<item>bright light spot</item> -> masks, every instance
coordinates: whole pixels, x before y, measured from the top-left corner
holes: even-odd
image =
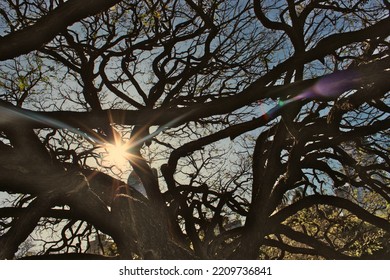
[[[117,179],[124,181],[126,180],[131,170],[131,165],[130,167],[129,159],[133,156],[129,151],[130,146],[127,144],[125,144],[121,141],[116,141],[115,140],[116,144],[110,143],[105,143],[99,147],[96,151],[99,155],[99,160],[98,164],[99,170],[110,175]]]
[[[128,158],[129,154],[127,150],[128,149],[127,145],[124,145],[120,143],[113,145],[112,144],[108,144],[105,148],[107,153],[104,160],[113,165],[115,165],[119,168],[123,167],[128,165]]]

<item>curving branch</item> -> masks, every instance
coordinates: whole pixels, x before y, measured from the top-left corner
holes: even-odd
[[[347,210],[362,220],[372,224],[388,232],[390,231],[390,222],[383,218],[381,218],[369,212],[363,208],[349,200],[339,197],[324,195],[312,195],[303,198],[279,211],[275,214],[270,217],[270,223],[272,228],[276,226],[294,214],[303,209],[308,208],[314,205],[328,205],[336,207]]]
[[[24,211],[12,224],[11,228],[5,234],[0,237],[0,259],[12,259],[17,251],[19,246],[30,234],[33,231],[41,217],[53,206],[59,198],[59,192],[55,193],[48,193],[39,196],[27,207],[27,211]]]
[[[19,56],[19,55],[28,53],[34,50],[38,50],[43,45],[51,40],[60,33],[68,26],[86,17],[91,16],[105,10],[118,3],[122,0],[69,0],[48,13],[48,14],[42,17],[34,24],[19,31],[13,32],[1,38],[0,39],[0,60],[5,60]]]
[[[322,242],[313,237],[309,236],[308,235],[294,230],[289,227],[284,225],[280,225],[277,231],[277,233],[282,234],[298,242],[309,245],[311,247],[315,250],[317,254],[326,258],[327,259],[354,259],[341,253],[328,246]]]

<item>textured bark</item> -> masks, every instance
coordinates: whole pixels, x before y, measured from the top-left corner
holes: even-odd
[[[150,205],[150,201],[137,199],[126,193],[127,186],[123,186],[118,194],[115,198],[112,208],[113,218],[119,225],[120,233],[113,238],[119,247],[120,258],[129,259],[136,257],[144,259],[196,259],[192,251],[174,239],[174,235],[169,228],[170,223],[161,212],[157,208]]]

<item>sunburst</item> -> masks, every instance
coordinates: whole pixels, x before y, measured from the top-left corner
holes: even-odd
[[[120,166],[124,166],[128,164],[128,158],[129,154],[127,150],[129,148],[125,145],[115,143],[117,144],[107,144],[105,147],[106,153],[105,157],[105,161],[112,163],[113,165]]]

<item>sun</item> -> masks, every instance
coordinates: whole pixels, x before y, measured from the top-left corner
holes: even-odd
[[[98,165],[106,172],[119,178],[124,179],[123,177],[127,178],[131,168],[130,162],[135,156],[133,153],[134,143],[130,139],[124,138],[123,134],[119,131],[113,128],[113,140],[112,137],[110,142],[103,138],[102,143],[98,147],[97,153],[99,154],[99,160]]]
[[[128,154],[126,145],[118,144],[108,144],[105,148],[107,153],[106,158],[106,160],[115,164],[116,165],[122,165],[122,163],[127,162],[127,154]]]
[[[122,139],[118,139],[113,143],[107,143],[103,146],[104,150],[103,155],[103,161],[104,165],[115,169],[123,172],[129,168],[129,158],[131,155],[129,152],[129,147],[128,143],[123,143]]]

